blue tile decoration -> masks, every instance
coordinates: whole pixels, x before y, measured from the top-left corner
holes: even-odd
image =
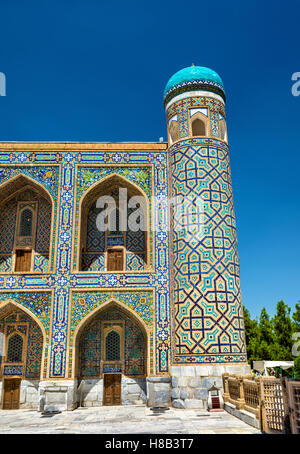
[[[96,182],[109,175],[118,174],[140,187],[149,198],[153,195],[168,197],[167,160],[167,152],[163,145],[160,150],[138,151],[133,148],[128,151],[108,152],[96,150],[77,151],[70,146],[66,151],[41,150],[27,151],[24,147],[22,167],[19,160],[20,151],[3,151],[0,143],[0,163],[1,183],[18,174],[24,174],[45,187],[54,200],[55,224],[53,243],[53,272],[43,273],[47,257],[43,250],[36,259],[35,268],[42,274],[6,274],[0,258],[0,302],[11,296],[33,312],[47,328],[49,335],[49,349],[45,350],[45,360],[44,375],[49,378],[65,378],[69,377],[71,355],[67,355],[70,327],[69,315],[72,303],[71,291],[93,292],[108,291],[107,298],[118,298],[118,292],[132,290],[136,298],[143,298],[144,293],[150,291],[153,299],[153,339],[156,338],[151,360],[151,365],[154,375],[168,375],[170,362],[170,306],[169,271],[169,236],[164,231],[164,226],[157,232],[153,236],[150,248],[153,256],[153,261],[149,270],[140,270],[142,257],[137,254],[128,255],[129,271],[124,273],[78,272],[76,267],[72,267],[72,259],[76,257],[78,243],[76,235],[79,200],[86,191]],[[36,304],[39,293],[44,294],[47,301],[47,310],[40,310]],[[162,331],[166,335],[157,337]]]
[[[21,175],[41,185],[52,197],[51,217],[52,233],[49,246],[50,217],[48,204],[39,200],[38,236],[33,273],[12,273],[12,251],[14,239],[15,214],[10,208],[10,199],[6,203],[6,221],[0,216],[0,304],[11,299],[39,320],[46,334],[44,349],[43,377],[51,379],[73,378],[76,337],[84,323],[96,318],[113,301],[133,314],[143,323],[148,334],[149,368],[151,375],[170,375],[170,365],[244,363],[246,359],[243,318],[240,294],[239,267],[228,146],[220,137],[220,120],[225,124],[224,87],[215,74],[204,69],[196,81],[191,76],[191,71],[184,72],[183,79],[175,78],[166,92],[167,125],[172,118],[178,125],[178,140],[168,148],[165,144],[100,144],[69,143],[29,144],[0,144],[0,184],[6,183]],[[107,238],[95,229],[96,210],[91,209],[88,214],[86,250],[83,254],[82,266],[78,266],[82,243],[80,236],[80,208],[98,184],[115,177],[124,180],[142,192],[147,199],[149,208],[149,219],[154,219],[158,229],[151,228],[147,236],[126,233],[126,237],[111,236]],[[198,232],[187,241],[185,237],[186,226],[180,231],[176,230],[176,216],[170,219],[173,230],[168,231],[169,216],[168,199],[177,195],[187,197],[202,197],[205,208],[205,222],[198,225]],[[108,245],[126,247],[125,272],[105,272],[105,240]],[[202,109],[209,123],[209,137],[190,137],[191,109]],[[137,349],[135,362],[132,355],[126,359],[130,375],[139,374],[143,358]],[[95,344],[90,356],[86,355],[87,369],[96,373],[99,344]],[[127,331],[127,351],[135,352],[134,332]],[[155,213],[153,195],[160,203],[159,212]],[[204,87],[211,94],[204,96],[195,95]],[[148,262],[145,251],[146,238],[149,247]],[[87,347],[94,338],[87,336]],[[199,232],[203,229],[204,235],[200,237]],[[183,94],[191,89],[189,96]]]

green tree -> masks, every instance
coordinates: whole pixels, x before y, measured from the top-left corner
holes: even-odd
[[[300,333],[300,306],[299,302],[298,302],[295,307],[295,312],[294,312],[292,317],[293,321],[293,332],[296,333]],[[295,365],[294,370],[296,378],[300,379],[300,355],[293,357]],[[296,342],[295,340],[292,342]],[[298,337],[297,341],[299,339]],[[299,347],[298,350],[299,352]]]
[[[258,350],[259,358],[257,359],[264,360],[273,360],[278,350],[278,347],[275,335],[274,334],[273,324],[268,313],[267,312],[265,307],[263,307],[260,314],[258,335],[259,337],[259,352]]]
[[[245,334],[247,347],[247,354],[249,362],[256,360],[295,360],[295,373],[297,378],[300,378],[300,355],[296,357],[292,355],[292,346],[295,341],[291,340],[294,332],[300,332],[300,304],[296,304],[296,309],[291,319],[290,316],[291,308],[282,301],[278,301],[276,308],[276,315],[271,319],[265,307],[262,308],[259,320],[256,319],[252,320],[249,311],[244,307]],[[290,371],[288,369],[285,373],[289,375]]]
[[[258,332],[258,324],[257,320],[253,320],[251,319],[249,310],[247,309],[243,306],[244,318],[245,332],[245,336],[247,349],[247,353],[248,361],[250,362],[254,360],[257,360],[259,345]]]
[[[278,354],[281,356],[276,358],[279,360],[292,360],[292,346],[293,342],[292,340],[293,328],[292,321],[290,317],[291,308],[281,300],[277,304],[276,310],[276,314],[272,320],[274,328],[274,332],[276,340],[279,345],[280,349],[278,352],[276,350],[276,355]]]
[[[295,332],[300,332],[300,300],[297,304],[296,302],[295,309],[296,309],[292,316],[293,320],[293,328]]]

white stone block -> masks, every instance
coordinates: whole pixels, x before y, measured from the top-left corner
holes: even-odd
[[[188,378],[186,377],[179,377],[178,380],[178,386],[181,387],[186,387],[188,383]]]
[[[196,377],[194,378],[190,378],[189,381],[189,386],[193,388],[196,388],[201,386],[201,379],[200,377]]]
[[[176,377],[180,377],[181,375],[181,371],[182,367],[178,366],[172,366],[170,369],[170,375]]]
[[[197,408],[201,409],[204,408],[203,402],[202,400],[194,399],[186,399],[184,402],[185,408]]]
[[[206,366],[198,365],[200,366],[195,366],[196,377],[197,376],[203,377],[207,377],[211,375],[212,375],[212,366]]]
[[[195,367],[193,366],[182,366],[181,371],[181,376],[184,377],[194,377],[195,375]]]
[[[184,402],[180,399],[176,399],[172,401],[172,405],[173,407],[182,409],[185,408]]]

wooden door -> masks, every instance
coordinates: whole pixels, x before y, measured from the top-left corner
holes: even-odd
[[[18,409],[19,407],[20,390],[20,386],[21,380],[19,379],[5,379],[4,382],[4,388],[3,405],[3,409]]]
[[[123,271],[123,251],[121,250],[108,250],[107,253],[107,271]]]
[[[104,374],[104,388],[103,405],[121,405],[121,374]]]
[[[30,250],[16,250],[15,272],[30,272],[31,270],[31,259],[32,251]]]

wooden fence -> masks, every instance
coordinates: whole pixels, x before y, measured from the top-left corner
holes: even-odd
[[[267,433],[284,433],[291,432],[296,434],[300,434],[300,380],[277,379],[273,377],[253,377],[249,375],[240,376],[231,374],[223,374],[223,379],[224,391],[223,398],[225,403],[228,402],[234,406],[236,410],[249,412],[253,414],[259,422],[259,426],[261,430]]]

